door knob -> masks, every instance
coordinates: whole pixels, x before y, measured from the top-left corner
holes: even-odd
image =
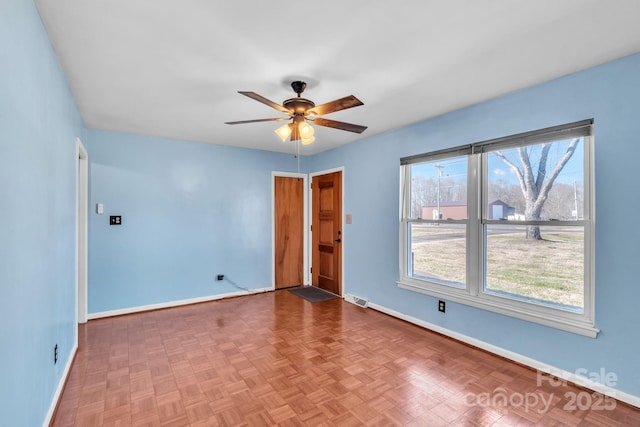
[[[340,243],[341,241],[341,239],[339,238],[337,239],[333,242]]]

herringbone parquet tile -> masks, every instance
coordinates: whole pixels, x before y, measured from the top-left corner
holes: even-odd
[[[423,426],[456,425],[484,426],[549,425],[640,425],[640,410],[570,385],[540,384],[537,372],[372,310],[362,309],[338,299],[311,304],[284,290],[262,294],[92,321],[80,328],[79,349],[54,421],[54,426],[301,426],[305,425],[368,426],[404,425]],[[571,404],[572,394],[581,396],[578,408]]]

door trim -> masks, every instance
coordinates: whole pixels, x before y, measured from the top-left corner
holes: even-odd
[[[348,239],[345,240],[346,231],[345,228],[345,212],[344,208],[345,190],[345,167],[343,166],[314,172],[309,174],[310,180],[311,182],[314,177],[333,173],[337,172],[341,172],[341,201],[342,213],[340,222],[342,233],[342,246],[340,259],[341,265],[341,275],[340,279],[341,283],[342,299],[347,292],[345,280],[345,247],[348,246]],[[313,232],[308,226],[309,234],[310,234],[308,243],[309,247],[308,251],[310,259],[312,259],[312,242],[311,235]],[[313,198],[311,193],[308,198],[309,204],[309,213],[313,212]],[[307,269],[306,273],[310,275],[310,269]],[[309,267],[313,267],[312,262]],[[310,192],[314,191],[310,188]],[[311,284],[311,280],[309,280],[309,284]]]
[[[76,162],[74,162],[76,169],[76,281],[76,323],[87,323],[88,301],[88,190],[88,152],[79,138],[76,138]]]
[[[271,200],[272,204],[271,208],[272,244],[272,256],[271,265],[272,269],[271,278],[271,290],[275,290],[275,262],[276,264],[275,255],[275,192],[275,177],[303,178],[303,268],[303,284],[307,287],[310,283],[309,267],[310,263],[309,256],[310,256],[309,249],[310,245],[309,238],[309,184],[308,175],[303,173],[284,172],[278,171],[272,171],[271,184]]]

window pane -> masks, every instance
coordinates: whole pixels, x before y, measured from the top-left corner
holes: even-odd
[[[485,262],[486,274],[485,290],[491,293],[582,313],[584,308],[584,226],[540,226],[539,234],[545,237],[539,240],[527,238],[528,229],[534,226],[488,225],[485,227],[486,243],[486,258]]]
[[[453,286],[464,287],[466,279],[466,224],[423,224],[409,223],[409,237],[410,253],[408,270],[411,277]]]
[[[583,201],[584,185],[583,154],[584,146],[582,137],[572,139],[494,151],[487,154],[488,195],[485,208],[485,218],[491,220],[507,219],[512,220],[584,220],[584,205]]]
[[[415,164],[411,166],[410,219],[467,219],[467,156]]]

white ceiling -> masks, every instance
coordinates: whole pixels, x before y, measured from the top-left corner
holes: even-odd
[[[366,105],[330,114],[327,118],[369,126],[362,135],[316,126],[316,142],[302,148],[302,154],[312,154],[393,129],[640,51],[640,0],[327,0],[320,2],[242,0],[226,1],[188,0],[35,0],[87,127],[275,151],[293,152],[292,143],[282,143],[273,132],[282,123],[272,122],[230,126],[222,122],[284,116],[276,110],[237,93],[238,90],[253,91],[278,103],[295,95],[288,84],[297,78],[309,82],[304,96],[319,104],[352,94]]]

